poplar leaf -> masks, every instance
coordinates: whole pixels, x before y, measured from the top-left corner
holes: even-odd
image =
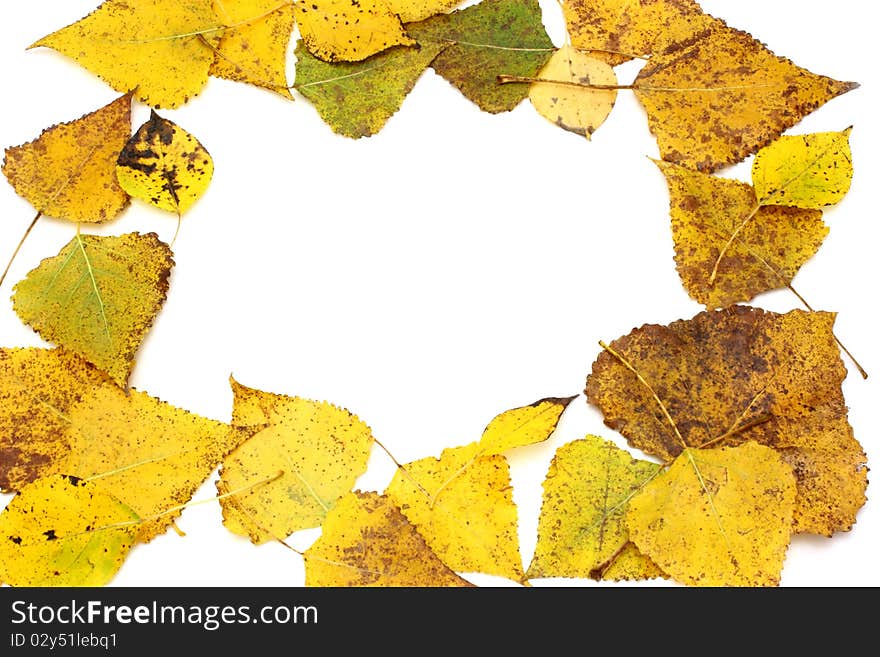
[[[724,26],[707,30],[663,52],[655,54],[639,73],[634,83],[634,93],[647,111],[650,129],[656,138],[662,159],[707,172],[741,161],[774,140],[804,117],[832,99],[857,87],[856,83],[839,81],[807,71],[785,58],[777,56],[747,33]],[[694,126],[699,126],[702,139],[694,139]]]
[[[650,482],[630,501],[626,517],[627,527],[634,543],[677,581],[692,586],[777,586],[791,536],[796,484],[790,467],[775,450],[747,441],[738,446],[716,449],[685,448],[666,471]]]
[[[723,310],[702,312],[691,319],[676,321],[667,326],[647,324],[610,343],[610,348],[629,363],[631,369],[606,350],[597,357],[586,383],[587,400],[600,409],[608,426],[621,432],[631,445],[668,463],[687,449],[736,446],[750,440],[778,451],[783,460],[793,468],[797,483],[794,531],[827,535],[850,529],[866,500],[867,456],[852,432],[841,387],[846,372],[833,332],[834,313],[794,311],[780,314],[749,307],[733,306]]]
[[[852,127],[840,132],[826,132],[792,136],[782,136],[755,155],[752,168],[752,178],[756,193],[761,203],[819,210],[839,202],[849,190],[853,174],[852,159],[849,141]]]
[[[527,77],[534,77],[551,56],[555,49],[543,26],[541,9],[537,0],[484,0],[478,4],[446,14],[432,17],[423,22],[407,24],[407,30],[420,44],[441,43],[450,45],[433,60],[432,67],[484,111],[496,113],[512,110],[528,95],[528,84],[498,84],[497,77],[502,74]]]
[[[287,52],[295,21],[294,3],[281,3],[277,0],[215,0],[215,9],[227,28],[222,32],[210,70],[211,75],[266,88],[292,100],[287,80]]]
[[[703,173],[678,165],[656,161],[666,178],[670,197],[670,213],[677,271],[688,294],[708,308],[721,308],[736,303],[749,301],[760,293],[786,287],[800,269],[818,250],[828,233],[821,211],[772,205],[762,207],[751,185]]]
[[[355,491],[345,495],[329,513],[324,523],[321,535],[304,554],[306,575],[305,584],[310,587],[436,587],[443,586],[468,587],[473,585],[457,575],[432,552],[422,537],[395,505],[385,496],[370,492]]]
[[[159,208],[182,216],[205,192],[212,178],[214,167],[212,157],[195,137],[172,122],[159,116],[153,111],[149,120],[140,127],[128,141],[118,156],[116,171],[118,181],[128,194]]]
[[[617,85],[617,76],[607,63],[589,56],[569,46],[565,46],[555,52],[538,74],[542,82],[532,83],[529,92],[529,100],[540,114],[563,129],[579,134],[589,139],[595,130],[603,123],[610,113],[616,100],[616,89],[596,89],[543,82],[549,80],[586,85]]]
[[[0,348],[0,490],[7,492],[18,490],[31,481],[58,471],[70,452],[70,441],[67,433],[70,409],[91,389],[113,384],[110,377],[79,357],[63,349],[21,348]]]
[[[562,398],[545,398],[528,405],[507,410],[495,416],[485,428],[480,440],[478,450],[481,455],[494,455],[501,454],[513,448],[533,444],[547,440],[556,429],[562,414],[576,396]]]
[[[320,526],[339,498],[350,492],[357,478],[366,470],[373,439],[371,429],[353,414],[332,404],[265,392],[244,386],[230,379],[234,396],[233,425],[254,430],[255,434],[223,460],[218,489],[221,494],[246,487],[250,482],[273,479],[265,484],[221,500],[225,525],[232,532],[248,537],[256,544],[286,537],[298,530]]]
[[[388,5],[392,12],[398,15],[403,23],[407,23],[422,20],[435,15],[449,11],[462,4],[465,0],[388,0]]]
[[[139,347],[166,297],[173,260],[170,249],[152,233],[104,237],[77,233],[58,255],[45,259],[14,287],[13,304],[16,313],[46,340],[67,348],[109,374],[120,385],[126,385]]]
[[[378,133],[399,109],[405,98],[436,55],[443,50],[445,44],[427,44],[417,47],[394,47],[360,62],[341,62],[327,63],[311,55],[300,40],[296,50],[297,59],[295,88],[313,104],[323,120],[337,133],[352,138],[366,137]]]
[[[0,513],[0,582],[19,587],[94,587],[106,585],[117,572],[135,541],[138,516],[102,486],[73,476],[53,475],[27,484]]]
[[[107,105],[76,120],[51,126],[33,141],[6,149],[2,169],[13,188],[43,215],[83,223],[101,223],[115,218],[128,206],[129,196],[116,181],[115,166],[117,155],[129,138],[131,131],[131,94],[126,94]]]
[[[662,469],[658,464],[636,459],[610,442],[589,434],[583,439],[570,442],[556,450],[543,485],[543,499],[538,528],[538,541],[527,573],[528,579],[548,577],[604,578],[629,544],[629,535],[625,523],[625,516],[630,502]],[[611,572],[611,578],[641,579],[663,576],[651,560],[639,554],[637,550],[628,550],[626,565]]]
[[[106,0],[92,13],[80,20],[38,40],[29,47],[49,47],[69,57],[98,76],[119,93],[132,92],[137,99],[153,107],[175,108],[187,102],[201,91],[207,81],[221,27],[213,9],[211,0]]]
[[[396,45],[411,46],[416,42],[408,35],[399,19],[392,11],[385,0],[309,0],[309,2],[298,2],[293,5],[302,40],[310,53],[327,62],[342,61],[360,61]]]

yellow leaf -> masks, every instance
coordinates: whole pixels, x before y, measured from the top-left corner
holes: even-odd
[[[286,67],[288,46],[294,27],[294,6],[292,2],[275,0],[214,0],[215,8],[228,29],[224,30],[218,44],[210,73],[219,77],[267,88],[288,98],[292,98],[288,85]]]
[[[465,0],[388,0],[388,5],[391,11],[399,16],[401,21],[405,23],[423,20],[434,15],[447,12],[462,4]]]
[[[686,448],[722,447],[753,441],[777,450],[785,462],[793,466],[797,481],[795,531],[829,535],[852,528],[857,511],[864,505],[867,482],[867,456],[852,432],[841,387],[846,373],[832,330],[835,317],[833,313],[794,311],[784,314],[733,305],[723,310],[700,313],[691,319],[674,322],[667,326],[648,324],[613,342],[598,356],[587,379],[586,392],[589,402],[600,409],[608,426],[620,431],[633,446],[668,463]]]
[[[670,195],[670,214],[677,269],[684,286],[692,298],[710,308],[721,308],[735,303],[748,301],[763,292],[786,287],[804,263],[814,255],[828,233],[821,211],[777,206],[760,206],[753,187],[740,182],[706,174],[658,160],[657,165],[665,175]]]
[[[718,21],[705,14],[695,0],[565,0],[562,5],[567,28],[573,47],[587,51],[596,51],[592,54],[614,66],[635,57],[650,55],[664,51],[670,46],[684,41]]]
[[[77,356],[62,349],[19,348],[0,348],[0,490],[7,492],[20,489],[26,484],[40,477],[57,472],[66,459],[70,449],[67,433],[70,409],[90,388],[113,384],[108,376]]]
[[[73,121],[56,125],[45,130],[33,141],[6,149],[2,170],[17,193],[26,199],[43,215],[76,222],[98,223],[114,219],[128,206],[129,196],[116,182],[115,167],[117,155],[129,138],[131,131],[131,94],[126,94],[102,108]]]
[[[439,458],[426,458],[407,464],[397,472],[385,492],[424,537],[431,549],[455,572],[479,572],[520,581],[524,580],[517,528],[517,509],[513,501],[508,463],[502,455],[479,456],[479,444],[473,443],[466,446],[444,450]]]
[[[541,115],[562,128],[589,138],[610,114],[616,99],[616,90],[606,90],[541,82],[530,85],[529,97],[532,104]],[[554,53],[538,74],[540,80],[550,80],[585,85],[617,85],[617,80],[613,68],[604,62],[589,56],[569,46],[564,46]]]
[[[49,47],[73,59],[122,93],[132,91],[139,100],[150,106],[174,108],[185,103],[201,91],[207,80],[221,26],[212,8],[212,0],[107,0],[90,15],[35,42],[30,47]]]
[[[406,32],[399,19],[392,11],[385,0],[360,0],[356,3],[349,0],[311,0],[307,2],[296,2],[294,8],[301,36],[309,52],[325,61],[359,61],[396,45],[413,46],[416,42]]]
[[[780,575],[791,536],[796,484],[791,469],[775,450],[747,441],[740,446],[720,449],[685,449],[664,473],[649,483],[630,501],[626,519],[632,542],[674,579],[684,584],[700,586],[774,586],[779,584]]]
[[[126,384],[134,363],[135,354],[166,297],[169,276],[173,263],[171,250],[152,233],[105,237],[77,234],[58,255],[44,260],[14,287],[13,307],[21,319],[35,329],[46,340],[60,345],[81,356],[107,373],[120,385]]]
[[[15,586],[45,587],[49,586],[86,587],[102,586],[111,580],[122,564],[134,542],[137,529],[138,516],[104,487],[72,476],[54,475],[29,483],[14,497],[0,514],[0,582]]]
[[[753,161],[752,177],[758,199],[763,206],[768,204],[818,209],[838,203],[849,190],[853,173],[851,152],[849,142],[851,127],[841,132],[827,132],[793,136],[782,136],[758,153]]]
[[[544,398],[529,405],[504,411],[493,418],[485,429],[479,443],[479,455],[493,455],[500,454],[516,447],[530,445],[547,440],[555,430],[563,412],[576,397],[566,398]]]
[[[233,425],[256,429],[255,434],[224,459],[217,488],[221,494],[245,487],[252,482],[275,477],[271,482],[221,500],[225,525],[232,532],[249,537],[256,545],[274,539],[282,539],[299,530],[319,526],[340,497],[349,492],[357,479],[366,469],[373,442],[371,429],[349,411],[327,403],[269,393],[243,386],[231,378],[234,396]]]
[[[597,574],[598,578],[604,581],[634,581],[652,579],[667,579],[668,577],[652,560],[641,552],[632,542],[628,542],[621,549],[610,563]]]
[[[306,586],[317,587],[335,586],[386,587],[409,587],[472,586],[445,565],[430,549],[423,538],[386,496],[370,492],[354,491],[343,497],[327,516],[322,529],[322,534],[305,553]]]
[[[210,155],[195,137],[172,122],[151,111],[151,118],[136,131],[118,156],[116,172],[119,183],[129,194],[161,209],[175,213],[179,216],[185,213],[206,190],[213,175],[213,161]]]
[[[653,55],[634,81],[634,92],[646,110],[651,131],[656,138],[662,159],[707,172],[742,160],[775,139],[805,116],[830,100],[857,87],[855,83],[837,81],[800,68],[789,60],[775,55],[747,33],[723,26],[708,30],[675,48]]]
[[[106,386],[89,391],[70,409],[67,433],[70,446],[69,456],[60,470],[95,480],[138,513],[144,522],[136,529],[139,542],[147,542],[167,529],[196,491],[217,467],[225,455],[243,441],[251,432],[194,414],[161,401],[142,392]]]
[[[530,579],[546,577],[587,577],[600,578],[618,559],[630,539],[624,521],[630,500],[659,473],[661,465],[636,459],[610,442],[589,434],[583,439],[571,442],[557,449],[544,482],[543,503],[539,519],[537,544],[527,575]],[[616,577],[637,571],[632,562],[634,555],[628,555],[630,562],[625,569],[617,568]],[[652,564],[642,556],[642,571],[649,570]]]

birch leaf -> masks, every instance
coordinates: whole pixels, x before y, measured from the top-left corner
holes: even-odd
[[[14,189],[43,215],[83,223],[100,223],[116,218],[128,205],[129,197],[116,180],[115,167],[117,155],[129,138],[131,131],[131,94],[126,94],[107,105],[76,120],[47,128],[37,139],[22,145],[6,148],[2,170]]]
[[[44,260],[14,287],[13,303],[16,313],[46,340],[67,348],[109,374],[120,385],[126,385],[139,347],[166,297],[169,277],[173,263],[171,250],[152,233],[105,237],[77,234],[58,255]]]
[[[221,27],[209,0],[107,0],[88,16],[38,40],[29,47],[49,47],[71,58],[98,76],[120,93],[132,92],[137,99],[153,107],[175,108],[187,102],[201,91],[207,81]]]

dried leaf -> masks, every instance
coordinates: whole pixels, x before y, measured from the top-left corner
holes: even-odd
[[[692,298],[710,308],[721,308],[735,303],[748,301],[763,292],[786,287],[804,263],[816,253],[828,233],[821,211],[777,206],[761,206],[751,185],[710,175],[658,160],[657,164],[666,177],[670,196],[670,212],[677,270],[684,286]]]
[[[222,32],[210,71],[211,75],[266,88],[292,99],[287,80],[287,50],[294,27],[294,5],[276,0],[214,0],[215,8],[219,17],[228,28]]]
[[[498,455],[516,447],[531,445],[547,440],[556,429],[562,414],[576,396],[564,398],[543,398],[529,405],[507,410],[495,416],[486,427],[480,439],[478,453],[482,455]]]
[[[120,93],[132,91],[137,99],[150,106],[174,108],[183,104],[199,93],[207,82],[219,34],[222,29],[212,7],[213,0],[107,0],[92,13],[80,20],[40,39],[29,47],[49,47],[71,58],[98,76]]]
[[[608,116],[613,108],[616,98],[616,90],[568,86],[542,82],[532,83],[529,92],[529,98],[532,104],[541,115],[562,128],[589,138]],[[600,60],[589,56],[569,46],[565,46],[556,52],[537,75],[542,80],[553,80],[584,85],[617,85],[617,78],[612,67]]]
[[[222,500],[224,523],[230,531],[248,537],[257,544],[286,537],[298,530],[320,526],[339,498],[351,491],[356,480],[366,469],[373,442],[371,429],[349,411],[327,403],[265,392],[246,387],[231,379],[234,396],[233,425],[255,429],[255,434],[224,459],[217,488],[221,494],[244,487],[253,482],[273,478],[270,482]]]
[[[118,156],[116,172],[119,183],[129,194],[161,209],[181,215],[187,211],[206,190],[213,175],[213,161],[210,155],[195,137],[172,122],[159,116],[153,111],[150,119],[139,128],[126,144]]]
[[[343,497],[329,513],[324,523],[321,535],[305,553],[306,586],[436,587],[441,586],[473,586],[449,568],[432,552],[423,538],[400,511],[387,497],[375,493],[355,491]]]
[[[99,480],[104,488],[113,491],[117,498],[139,514],[143,521],[137,529],[137,539],[145,543],[167,530],[173,520],[180,515],[182,508],[221,462],[222,458],[252,433],[190,412],[166,403],[139,391],[124,391],[116,387],[94,388],[70,409],[67,434],[70,445],[68,457],[58,468],[63,472],[75,472],[77,476]]]
[[[135,354],[166,297],[169,276],[173,263],[171,250],[152,233],[104,237],[77,233],[58,255],[44,260],[14,287],[13,303],[16,313],[46,340],[60,345],[81,356],[107,373],[118,383],[125,386],[134,364]]]
[[[856,83],[838,81],[806,71],[789,60],[775,55],[748,34],[725,26],[708,30],[659,54],[655,54],[639,73],[634,83],[634,92],[646,110],[651,131],[656,138],[662,159],[707,172],[741,161],[775,139],[805,116],[832,99],[857,87]],[[694,133],[696,125],[704,138],[696,139]]]
[[[119,569],[135,541],[138,517],[132,510],[113,496],[103,486],[71,476],[54,475],[29,483],[14,497],[0,514],[0,582],[15,586],[45,587],[49,586],[86,587],[102,586],[110,581]]]
[[[129,196],[116,182],[115,167],[117,155],[129,138],[131,131],[131,94],[126,94],[107,105],[74,121],[58,124],[45,130],[33,141],[6,149],[2,170],[14,189],[44,215],[76,222],[99,223],[116,218],[129,204]]]
[[[406,97],[430,63],[446,45],[440,44],[428,44],[417,47],[394,47],[360,62],[351,63],[345,62],[327,63],[311,55],[300,40],[296,50],[297,61],[295,88],[312,102],[324,121],[337,133],[352,138],[370,136],[379,132],[390,117],[396,113]]]
[[[668,326],[646,325],[611,343],[610,348],[626,360],[642,379],[609,352],[600,353],[586,382],[587,400],[602,411],[606,425],[621,432],[634,447],[670,462],[686,448],[733,446],[751,440],[774,449],[794,468],[798,488],[794,519],[795,531],[829,535],[852,528],[857,511],[864,505],[867,482],[866,456],[847,420],[847,409],[841,387],[846,371],[832,332],[834,313],[793,311],[783,314],[734,305],[726,310],[703,312],[688,320],[675,321]]]
[[[407,30],[422,46],[433,43],[450,44],[431,64],[435,71],[454,85],[468,98],[485,111],[495,113],[512,110],[528,95],[528,84],[498,84],[497,76],[503,74],[532,77],[543,67],[555,49],[543,26],[541,9],[537,0],[484,0],[478,4],[447,14],[433,17],[419,23],[407,24]]]
[[[697,586],[777,586],[791,536],[795,493],[795,483],[791,468],[775,450],[751,442],[746,442],[738,446],[718,449],[684,449],[667,470],[649,483],[630,501],[625,521],[632,541],[667,573],[681,583]]]
[[[403,23],[420,21],[432,16],[449,11],[462,4],[465,0],[388,0],[388,5],[392,12],[398,15]]]
[[[108,376],[77,356],[62,349],[20,348],[0,348],[0,488],[4,492],[18,490],[35,479],[57,471],[68,455],[70,446],[68,432],[70,408],[93,388],[113,384]]]
[[[706,14],[694,0],[565,0],[562,4],[565,19],[572,46],[585,51],[594,51],[592,55],[616,66],[634,57],[646,56],[662,52],[671,46],[685,40],[719,22]]]
[[[804,208],[820,209],[838,203],[848,192],[853,174],[852,161],[849,139],[852,128],[842,131],[780,137],[755,155],[752,168],[752,177],[755,191],[760,203]]]
[[[543,503],[539,519],[537,544],[527,575],[529,579],[548,577],[602,577],[603,573],[613,566],[630,540],[624,521],[630,500],[660,472],[661,465],[636,459],[610,442],[595,436],[587,436],[583,439],[568,443],[557,450],[544,481]],[[641,568],[630,562],[625,569],[618,568],[613,576],[631,578],[637,571],[644,577],[656,577],[656,567],[649,559],[641,557]],[[631,561],[636,553],[627,555]]]
[[[309,0],[309,2],[298,2],[293,5],[303,42],[310,53],[327,62],[346,61],[352,62],[359,61],[397,45],[410,46],[416,42],[407,34],[399,19],[392,11],[385,0]]]

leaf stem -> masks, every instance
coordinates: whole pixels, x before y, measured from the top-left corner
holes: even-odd
[[[13,262],[20,250],[23,244],[42,215],[42,211],[38,211],[34,218],[30,223],[11,256],[0,278],[0,285],[1,287],[10,269]]]
[[[509,75],[510,74],[502,74],[497,76],[497,81],[499,84],[518,83],[525,83],[529,84],[538,83],[545,83],[591,90],[631,90],[635,88],[633,84],[627,85],[618,85],[588,84],[572,81],[558,80],[536,77]]]
[[[432,498],[431,494],[419,483],[407,469],[407,468],[398,461],[388,449],[387,447],[374,437],[373,442],[384,451],[399,471],[428,498]]]

